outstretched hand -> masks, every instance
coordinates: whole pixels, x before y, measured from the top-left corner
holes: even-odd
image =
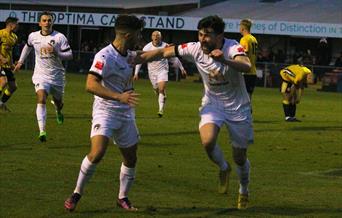
[[[139,79],[139,77],[136,73],[133,77],[134,82],[135,81]]]
[[[187,72],[184,68],[182,71],[181,69],[181,73],[185,78],[187,76]]]
[[[20,63],[19,61],[14,67],[13,72],[17,72],[21,69],[22,65],[21,61]]]

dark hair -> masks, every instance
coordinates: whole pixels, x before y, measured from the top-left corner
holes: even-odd
[[[9,17],[5,20],[5,24],[8,25],[10,23],[17,23],[18,22],[18,18],[14,17]]]
[[[51,16],[53,19],[53,14],[51,12],[47,11],[42,11],[44,12],[39,13],[39,20],[37,21],[40,21],[42,16],[44,15],[49,16]]]
[[[214,16],[208,16],[204,18],[201,19],[198,24],[197,29],[199,30],[205,28],[212,28],[216,34],[219,34],[224,33],[225,25],[223,19],[216,15],[212,15]]]
[[[115,25],[115,30],[119,29],[128,30],[137,30],[142,29],[145,25],[145,23],[143,19],[140,19],[138,18],[134,15],[120,15],[116,18]]]

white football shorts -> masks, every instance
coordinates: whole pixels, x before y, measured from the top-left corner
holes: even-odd
[[[132,146],[138,143],[139,139],[139,133],[136,125],[135,120],[124,120],[113,117],[101,115],[93,116],[91,131],[91,138],[97,135],[103,135],[109,138],[112,138],[114,143],[115,144],[122,148],[127,148]]]
[[[167,83],[168,79],[168,72],[166,71],[160,71],[162,72],[154,73],[149,73],[149,78],[153,87],[153,89],[157,89],[158,87],[158,83],[161,82],[166,81]]]
[[[212,123],[216,125],[221,128],[224,123],[228,130],[230,136],[231,142],[233,147],[240,148],[244,148],[244,149],[248,148],[248,145],[253,143],[254,140],[252,122],[252,118],[250,109],[245,110],[238,113],[230,113],[216,107],[208,105],[201,107],[200,112],[201,120],[199,124],[199,130],[204,124]]]
[[[49,94],[50,94],[55,98],[59,100],[60,100],[63,98],[64,92],[64,85],[55,85],[43,80],[33,80],[33,83],[35,88],[35,92],[37,92],[39,90],[44,90]]]

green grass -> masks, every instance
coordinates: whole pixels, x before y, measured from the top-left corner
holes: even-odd
[[[136,91],[141,93],[141,100],[137,110],[137,122],[141,136],[138,154],[138,161],[136,182],[130,193],[130,199],[140,210],[136,213],[127,213],[113,206],[118,193],[119,173],[121,158],[115,145],[110,146],[104,159],[98,166],[95,174],[86,188],[86,192],[74,213],[67,213],[63,208],[64,201],[73,191],[78,174],[81,161],[89,149],[89,136],[91,120],[92,96],[84,91],[85,75],[68,74],[65,95],[65,123],[61,126],[57,125],[52,105],[47,105],[48,115],[47,125],[48,143],[42,144],[37,140],[38,130],[35,114],[35,96],[30,72],[22,72],[16,76],[20,87],[8,104],[13,113],[0,114],[0,217],[159,217],[293,217],[342,217],[342,94],[319,92],[313,89],[307,89],[297,110],[298,118],[304,122],[298,123],[284,123],[280,94],[277,89],[256,88],[253,99],[255,142],[249,149],[249,158],[251,162],[250,207],[247,211],[236,211],[238,180],[233,172],[229,196],[216,193],[217,169],[207,158],[200,144],[198,129],[198,109],[202,93],[202,85],[191,81],[173,82],[168,83],[168,96],[165,115],[162,119],[157,118],[157,102],[148,80],[139,80],[136,84]],[[230,145],[226,129],[221,130],[219,142],[228,160],[232,162]]]

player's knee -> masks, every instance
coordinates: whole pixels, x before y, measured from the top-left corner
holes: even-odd
[[[233,157],[234,161],[237,165],[242,166],[244,165],[247,159],[247,157],[245,153],[243,152],[233,152]]]
[[[137,158],[136,154],[131,154],[133,155],[130,155],[123,160],[125,161],[123,161],[125,166],[127,166],[129,168],[133,168],[135,167],[137,162]]]
[[[13,93],[17,90],[17,86],[16,85],[12,85],[14,86],[9,87],[10,92]]]
[[[90,162],[94,164],[95,164],[99,163],[102,159],[103,155],[102,153],[89,153],[87,156]]]
[[[210,154],[214,148],[216,144],[215,142],[209,139],[202,139],[202,144],[207,153]]]
[[[237,165],[242,166],[245,164],[246,160],[246,158],[239,156],[234,156],[234,161]]]

